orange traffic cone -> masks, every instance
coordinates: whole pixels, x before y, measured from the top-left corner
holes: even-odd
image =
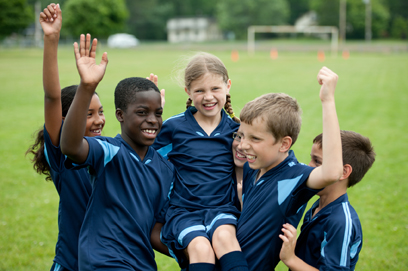
[[[318,61],[323,62],[325,60],[325,56],[324,51],[320,50],[318,52],[317,58],[318,56]]]
[[[239,59],[239,54],[237,50],[233,50],[231,53],[231,59],[233,62],[237,62]]]
[[[272,48],[270,52],[270,57],[273,61],[274,60],[278,58],[278,52],[276,48]]]
[[[350,55],[348,50],[344,50],[342,53],[342,55],[343,59],[347,60],[348,59]]]

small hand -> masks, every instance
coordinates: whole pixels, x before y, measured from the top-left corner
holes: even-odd
[[[145,78],[151,81],[158,87],[158,76],[152,73],[151,73],[149,77],[147,77]],[[161,95],[161,102],[162,108],[164,108],[165,102],[165,89],[163,89],[160,91]]]
[[[108,62],[107,53],[105,52],[103,53],[101,61],[99,65],[96,65],[95,56],[96,55],[97,39],[93,39],[92,44],[91,43],[91,35],[89,34],[86,35],[86,41],[85,39],[85,35],[82,34],[80,37],[80,46],[78,49],[78,44],[76,41],[74,44],[74,50],[76,61],[78,71],[81,78],[81,83],[88,85],[97,85],[102,79],[106,70]]]
[[[295,253],[294,253],[296,245],[297,230],[291,224],[287,223],[285,225],[284,223],[282,230],[283,234],[278,235],[282,240],[283,242],[282,247],[280,253],[280,258],[284,263],[288,261],[293,257],[295,256]]]
[[[47,36],[57,34],[59,35],[61,29],[62,21],[62,17],[61,10],[59,4],[51,4],[40,13],[39,20],[45,36]]]
[[[322,102],[326,101],[330,101],[334,100],[334,94],[338,78],[338,75],[326,67],[323,67],[319,72],[317,76],[318,83],[322,86],[320,90],[320,94],[319,95]]]

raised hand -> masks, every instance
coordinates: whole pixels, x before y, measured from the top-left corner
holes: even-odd
[[[61,29],[62,21],[62,17],[61,10],[59,4],[55,4],[53,3],[49,5],[40,13],[39,20],[45,36],[55,35],[59,35]]]
[[[96,86],[102,79],[105,73],[108,62],[107,53],[105,52],[103,53],[101,61],[99,65],[96,65],[95,56],[96,55],[97,39],[93,39],[92,44],[91,43],[91,35],[87,34],[85,40],[85,35],[82,34],[80,37],[80,44],[79,48],[77,42],[74,43],[74,50],[76,61],[78,71],[81,78],[81,84],[88,85]]]
[[[327,101],[333,101],[334,99],[334,94],[336,86],[338,79],[338,75],[326,67],[323,67],[319,72],[317,76],[318,83],[321,85],[320,93],[319,95],[322,102]]]
[[[294,254],[296,244],[297,232],[296,228],[294,228],[291,224],[288,223],[284,224],[282,230],[283,234],[278,235],[282,240],[283,242],[280,254],[280,258],[285,264],[295,256],[295,252]]]
[[[151,73],[149,77],[147,77],[145,78],[151,81],[158,87],[158,76],[152,73]],[[162,108],[164,108],[165,102],[165,89],[163,89],[160,91],[161,95],[161,102]]]

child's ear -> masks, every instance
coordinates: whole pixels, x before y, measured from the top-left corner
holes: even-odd
[[[343,173],[339,180],[343,180],[348,178],[352,172],[352,168],[351,165],[347,164],[346,163],[343,167]]]
[[[185,91],[187,94],[187,96],[188,94],[190,98],[190,91],[186,88],[188,87],[185,87]]]
[[[281,141],[281,146],[279,150],[281,151],[279,152],[285,152],[289,151],[290,148],[292,144],[292,138],[289,136],[285,136]]]
[[[124,121],[123,114],[123,110],[119,108],[117,108],[115,112],[116,117],[119,122],[123,122]]]
[[[227,95],[229,93],[231,86],[231,81],[232,80],[228,79],[227,84]]]

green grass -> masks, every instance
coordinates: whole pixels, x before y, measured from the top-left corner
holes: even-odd
[[[253,57],[240,50],[239,62],[232,62],[230,58],[231,49],[226,46],[219,48],[215,46],[208,49],[222,59],[227,67],[232,81],[231,95],[234,109],[238,114],[246,102],[268,92],[284,92],[297,98],[303,110],[303,121],[302,130],[294,149],[300,161],[308,162],[312,139],[321,131],[321,107],[318,95],[319,89],[315,76],[322,65],[328,66],[339,75],[336,100],[341,129],[356,131],[370,138],[374,144],[377,155],[375,164],[360,184],[349,190],[350,201],[360,216],[364,234],[364,242],[357,270],[405,270],[408,265],[408,216],[406,196],[408,192],[405,167],[408,162],[408,130],[407,125],[408,109],[408,53],[388,54],[352,53],[349,59],[327,57],[323,63],[317,61],[316,53],[298,53],[280,52],[278,60],[271,60],[267,51],[256,53]],[[32,141],[32,134],[43,125],[42,49],[0,49],[0,205],[0,270],[48,270],[52,262],[57,234],[57,218],[58,196],[52,183],[44,181],[44,177],[35,173],[28,158],[23,155]],[[172,71],[181,55],[190,53],[190,49],[199,50],[199,46],[180,48],[155,45],[146,46],[131,50],[115,50],[101,48],[108,51],[109,63],[105,77],[97,89],[105,109],[107,123],[103,135],[113,136],[120,132],[118,124],[114,116],[113,91],[118,81],[129,76],[146,76],[151,72],[158,74],[160,87],[166,88],[165,119],[184,110],[187,96],[172,78],[176,74]],[[71,47],[63,47],[59,53],[59,68],[62,86],[79,83],[78,76]],[[173,259],[157,255],[159,270],[177,270],[177,265]],[[277,270],[287,270],[280,264]],[[99,49],[98,58],[102,55]]]

